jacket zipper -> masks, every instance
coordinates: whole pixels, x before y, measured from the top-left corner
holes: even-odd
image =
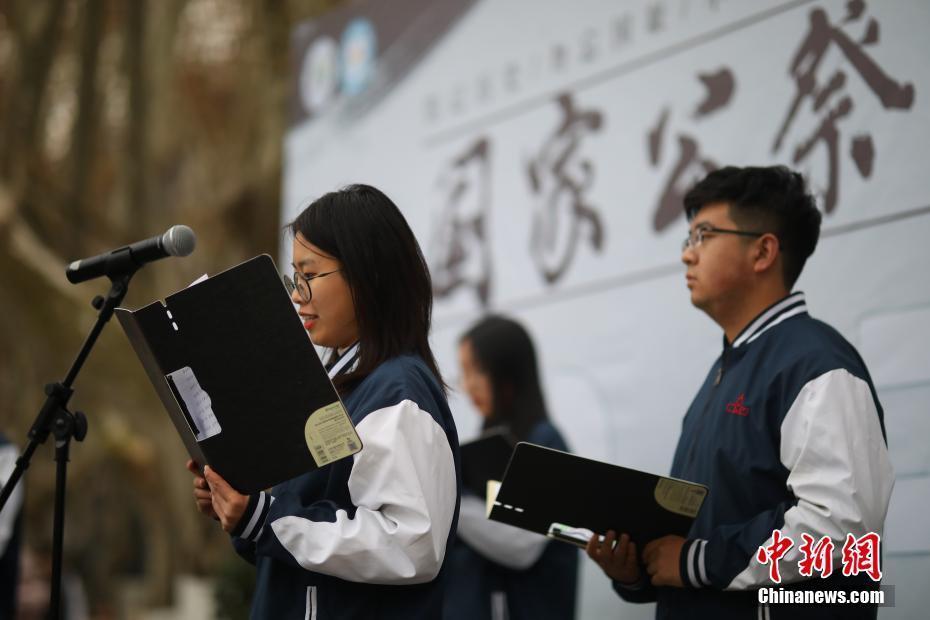
[[[687,479],[686,473],[690,471],[693,462],[695,446],[698,442],[702,425],[707,416],[707,412],[714,399],[708,398],[695,425],[694,437],[690,444],[681,477]],[[717,370],[709,396],[715,394],[715,390],[722,380],[727,357],[727,350],[725,349],[722,354],[720,364]]]

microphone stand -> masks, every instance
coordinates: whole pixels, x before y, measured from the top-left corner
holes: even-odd
[[[126,272],[118,275],[110,275],[111,287],[106,297],[96,296],[91,303],[99,313],[97,319],[72,365],[64,381],[45,385],[47,398],[28,434],[29,441],[16,463],[16,467],[0,493],[0,512],[3,508],[23,473],[29,466],[32,455],[38,445],[45,442],[50,433],[55,437],[56,481],[54,511],[52,572],[49,617],[55,620],[61,619],[62,562],[66,480],[71,438],[82,441],[86,435],[88,426],[86,416],[80,411],[72,412],[68,410],[67,404],[74,391],[71,387],[105,325],[112,316],[115,308],[121,303],[127,292],[129,282],[139,266],[128,263]]]

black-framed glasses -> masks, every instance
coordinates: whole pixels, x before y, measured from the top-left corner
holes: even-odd
[[[312,291],[309,283],[311,280],[333,274],[342,270],[338,269],[333,271],[307,276],[300,272],[295,270],[291,278],[282,275],[282,279],[287,290],[291,295],[296,290],[301,298],[305,303],[311,301],[312,297]]]
[[[689,249],[694,249],[702,245],[707,234],[731,234],[750,237],[760,237],[767,233],[729,229],[724,229],[711,226],[700,226],[688,235],[683,242],[682,247],[683,252]]]

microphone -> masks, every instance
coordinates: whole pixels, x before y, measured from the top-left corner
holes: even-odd
[[[66,277],[71,283],[75,284],[102,276],[110,277],[131,274],[147,263],[170,256],[187,256],[193,252],[196,242],[196,237],[192,229],[184,225],[175,225],[160,235],[92,257],[72,262],[66,270]]]

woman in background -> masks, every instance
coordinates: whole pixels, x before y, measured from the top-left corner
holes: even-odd
[[[458,540],[449,553],[444,618],[476,620],[506,618],[511,620],[551,618],[560,620],[574,618],[577,580],[578,552],[572,545],[549,540],[543,536],[486,519],[485,499],[463,492],[458,529]],[[527,331],[514,320],[498,316],[488,316],[471,328],[460,338],[459,353],[463,387],[483,419],[483,430],[504,427],[514,439],[566,451],[566,442],[549,420],[539,378],[535,349]]]

